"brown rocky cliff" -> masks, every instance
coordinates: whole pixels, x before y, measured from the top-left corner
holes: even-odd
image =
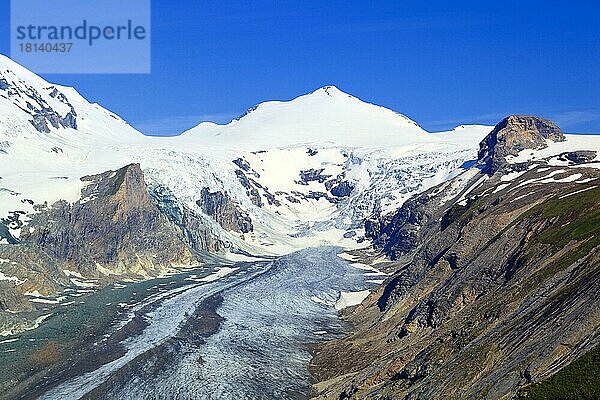
[[[187,264],[195,262],[196,257],[180,238],[181,232],[160,211],[150,196],[139,164],[131,164],[120,169],[82,178],[86,185],[82,191],[81,200],[71,205],[63,201],[58,202],[45,211],[33,216],[29,226],[34,231],[25,230],[21,238],[23,242],[32,244],[67,265],[68,269],[73,269],[89,276],[99,275],[98,265],[119,274],[153,275],[174,264]]]
[[[228,230],[243,233],[248,233],[253,231],[252,221],[247,213],[225,193],[218,191],[212,192],[207,188],[203,188],[201,192],[201,198],[196,202],[205,214],[209,215],[225,229]]]

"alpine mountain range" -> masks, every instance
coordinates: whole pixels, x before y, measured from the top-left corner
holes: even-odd
[[[448,132],[428,132],[400,113],[363,101],[330,85],[290,101],[264,101],[225,125],[204,122],[176,137],[148,137],[100,105],[88,103],[75,89],[50,83],[0,54],[0,372],[0,399],[143,398],[427,399],[598,398],[600,322],[600,136],[567,134],[551,121],[535,116],[509,115],[495,126],[461,125]]]

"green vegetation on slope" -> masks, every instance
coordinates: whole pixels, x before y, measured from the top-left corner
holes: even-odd
[[[549,219],[555,218],[559,218],[554,228],[547,230],[538,236],[540,242],[551,244],[557,249],[563,248],[570,240],[584,240],[594,236],[600,233],[600,186],[596,188],[575,194],[564,198],[556,197],[548,200],[528,212],[535,214],[540,213],[542,217]]]
[[[537,287],[540,283],[571,265],[589,254],[600,245],[600,187],[595,188],[562,198],[558,196],[550,199],[536,206],[522,215],[519,220],[532,216],[539,220],[544,219],[552,222],[551,226],[547,228],[533,239],[524,251],[528,257],[532,257],[540,252],[540,248],[536,244],[550,246],[551,251],[548,255],[556,253],[575,240],[574,248],[555,260],[543,269],[535,273],[522,285],[527,288]]]
[[[555,374],[539,383],[533,384],[519,391],[519,398],[525,398],[528,400],[569,400],[573,399],[584,400],[595,400],[600,399],[600,347],[596,347]]]
[[[552,226],[535,238],[534,243],[541,243],[552,246],[554,253],[573,241],[578,241],[579,245],[556,260],[543,270],[533,275],[530,279],[540,281],[567,267],[579,259],[583,258],[600,245],[600,187],[597,188],[581,192],[561,199],[559,196],[550,199],[528,211],[525,216],[535,215],[539,218],[544,218],[553,221]],[[533,384],[519,391],[519,398],[525,398],[529,400],[564,400],[579,399],[583,400],[600,399],[600,347],[597,347],[554,374],[540,383]]]

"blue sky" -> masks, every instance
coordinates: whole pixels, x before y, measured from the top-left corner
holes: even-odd
[[[509,113],[535,114],[553,119],[567,132],[600,133],[600,5],[591,1],[313,1],[246,1],[152,0],[152,73],[148,75],[43,75],[48,80],[75,87],[87,98],[112,110],[146,133],[157,134],[176,134],[204,120],[226,122],[257,103],[268,100],[287,100],[330,83],[366,101],[383,105],[405,114],[430,131],[450,128],[462,123],[494,123]],[[0,7],[0,53],[9,54],[8,1],[2,1]]]

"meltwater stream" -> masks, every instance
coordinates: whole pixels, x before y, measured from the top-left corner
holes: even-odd
[[[121,360],[117,368],[103,368],[67,382],[46,394],[45,399],[67,394],[67,398],[78,398],[89,392],[90,386],[83,384],[100,380],[104,383],[111,374],[110,382],[92,394],[94,398],[115,399],[299,399],[307,397],[310,387],[308,368],[311,355],[308,344],[339,336],[344,328],[333,306],[341,291],[357,291],[374,286],[365,282],[364,271],[351,267],[348,262],[337,257],[338,248],[324,247],[303,250],[278,259],[258,272],[249,272],[243,280],[239,275],[224,278],[216,284],[200,286],[165,302],[156,312],[160,313],[164,307],[186,308],[183,303],[196,304],[198,298],[219,295],[222,301],[216,312],[224,318],[219,331],[199,341],[189,339],[194,334],[187,329],[175,331],[185,322],[181,318],[195,318],[189,313],[174,313],[180,318],[151,320],[148,329],[152,330],[152,323],[171,324],[170,329],[165,326],[155,328],[155,332],[169,332],[169,342],[157,341],[154,346],[141,346],[145,351],[136,350],[132,355],[139,356],[144,352],[153,355],[134,360],[131,356]]]

